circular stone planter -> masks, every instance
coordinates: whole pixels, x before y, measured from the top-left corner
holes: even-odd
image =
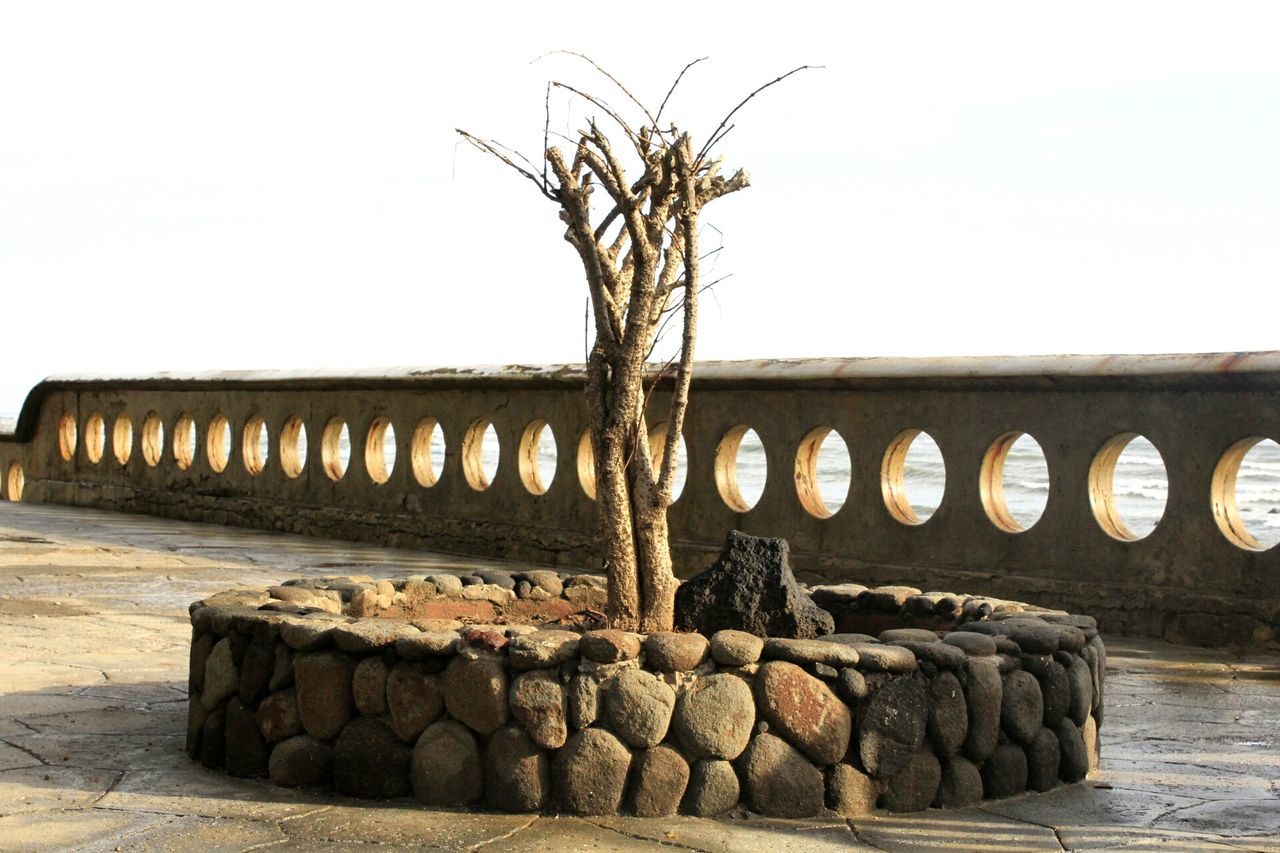
[[[356,576],[298,580],[265,590],[224,592],[193,605],[187,752],[207,766],[292,787],[329,787],[353,796],[387,798],[410,795],[432,806],[470,806],[513,812],[711,816],[742,809],[781,818],[954,807],[1080,781],[1097,763],[1106,656],[1093,618],[1005,601],[896,587],[824,586],[809,590],[814,601],[832,613],[839,633],[816,640],[762,639],[741,632],[636,634],[598,629],[606,595],[602,577],[539,572],[464,577],[436,575],[384,580]]]

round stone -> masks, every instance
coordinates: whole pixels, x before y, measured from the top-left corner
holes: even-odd
[[[878,640],[882,643],[894,643],[900,641],[910,641],[928,643],[937,642],[939,638],[935,632],[924,629],[910,628],[898,628],[882,631],[878,636]]]
[[[512,716],[522,725],[536,744],[547,749],[555,749],[563,746],[568,736],[566,690],[559,682],[558,673],[554,670],[531,670],[516,677],[510,691],[510,704]]]
[[[211,710],[239,690],[239,671],[233,659],[231,638],[227,637],[220,640],[214,645],[207,659],[204,670],[204,688],[201,694],[201,701],[206,710]]]
[[[840,763],[828,768],[826,775],[826,806],[841,817],[855,817],[871,813],[876,807],[879,791],[879,787],[873,779],[850,764]]]
[[[631,762],[631,752],[613,734],[601,728],[588,728],[572,735],[565,746],[556,752],[552,762],[552,778],[559,808],[563,812],[580,815],[610,815],[619,812]]]
[[[1043,699],[1038,682],[1035,677],[1026,671],[1019,670],[1010,673],[1004,677],[1002,685],[1001,724],[1008,735],[1020,744],[1029,744],[1038,734],[1043,723]]]
[[[729,761],[718,759],[701,759],[692,764],[689,781],[681,806],[681,812],[700,817],[716,817],[734,808],[740,800],[740,784],[737,774]]]
[[[409,769],[410,751],[387,725],[377,718],[361,716],[356,718],[345,726],[334,745],[332,771],[334,786],[340,792],[355,796],[376,799],[388,799],[406,794],[409,789]]]
[[[672,729],[687,755],[696,758],[718,758],[731,760],[738,757],[746,747],[755,723],[755,707],[751,689],[742,679],[730,674],[715,674],[696,681],[679,695],[672,719]]]
[[[638,817],[657,817],[675,814],[678,809],[686,790],[690,775],[690,769],[687,762],[677,750],[665,744],[636,752],[631,773],[634,780],[631,795],[631,812]]]
[[[575,729],[587,728],[595,722],[599,715],[602,692],[600,682],[593,676],[578,674],[572,677],[568,689],[568,703],[569,723]]]
[[[943,672],[930,681],[928,689],[929,713],[927,728],[928,735],[937,754],[943,757],[949,756],[959,751],[964,742],[968,729],[968,711],[962,686],[954,674]]]
[[[911,754],[905,767],[886,781],[880,805],[892,812],[911,812],[925,810],[934,801],[939,789],[942,773],[940,763],[931,750],[923,749]]]
[[[428,725],[440,717],[444,710],[444,697],[439,676],[427,672],[422,664],[417,662],[399,662],[388,673],[386,693],[391,727],[400,739],[407,743],[414,743]]]
[[[1081,730],[1087,754],[1089,773],[1099,768],[1100,759],[1100,742],[1098,736],[1098,731],[1096,723],[1092,715],[1090,715]]]
[[[941,781],[934,804],[940,808],[965,808],[979,804],[982,800],[984,791],[981,773],[975,764],[962,756],[956,755],[945,760],[942,765]]]
[[[369,655],[395,646],[398,639],[415,636],[421,632],[415,627],[409,624],[388,619],[366,618],[350,623],[340,624],[333,629],[332,638],[340,650],[354,655]]]
[[[916,679],[904,678],[888,682],[873,693],[860,717],[858,744],[862,765],[872,776],[883,779],[892,777],[903,771],[924,742],[928,716],[926,689]]]
[[[660,632],[649,635],[645,640],[643,646],[647,662],[650,667],[662,672],[686,672],[695,669],[707,659],[709,643],[706,637],[697,633]]]
[[[641,638],[634,633],[612,629],[585,632],[580,639],[578,649],[579,654],[586,659],[604,663],[611,663],[637,659],[641,648]]]
[[[191,645],[189,655],[189,690],[193,692],[203,691],[205,666],[217,638],[211,631],[204,631],[194,638]]]
[[[984,795],[988,798],[1000,798],[1012,796],[1022,792],[1027,788],[1028,774],[1028,764],[1026,754],[1020,746],[1006,743],[998,745],[990,757],[982,764],[981,771],[984,789]]]
[[[1089,770],[1089,757],[1081,731],[1070,718],[1064,718],[1053,731],[1058,739],[1060,755],[1059,776],[1066,783],[1078,782],[1086,776]]]
[[[259,701],[268,693],[271,676],[275,666],[275,652],[272,644],[255,641],[249,644],[240,663],[239,696],[243,704],[249,708],[256,708]]]
[[[965,631],[957,631],[943,636],[943,643],[957,647],[971,657],[985,657],[994,655],[996,651],[996,643],[991,637],[981,634]]]
[[[552,668],[577,656],[581,634],[557,629],[546,629],[524,634],[512,639],[507,647],[508,657],[512,666],[519,669]]]
[[[1057,625],[1058,639],[1058,649],[1064,651],[1075,654],[1081,652],[1086,643],[1086,638],[1084,633],[1080,628],[1068,625]]]
[[[484,776],[482,758],[474,736],[467,727],[454,720],[440,720],[426,728],[413,749],[410,774],[414,797],[428,806],[466,806],[478,802],[484,794]]]
[[[443,573],[427,574],[424,579],[427,583],[433,584],[439,595],[456,598],[461,596],[462,588],[462,583],[458,576]]]
[[[848,708],[821,680],[810,675],[794,664],[781,661],[771,661],[761,666],[754,683],[756,702],[762,716],[775,729],[804,752],[808,757],[821,766],[834,764],[843,758],[848,749],[852,726],[852,716]]]
[[[770,638],[765,641],[763,657],[769,660],[785,661],[801,665],[822,664],[834,667],[849,667],[859,664],[860,656],[857,647],[836,642],[831,642],[815,639],[798,639]]]
[[[742,666],[757,662],[762,654],[764,640],[752,634],[738,630],[726,629],[714,633],[710,640],[710,648],[713,659],[722,666]]]
[[[449,656],[455,652],[461,636],[457,630],[421,632],[415,635],[398,638],[395,646],[397,655],[406,660],[415,661],[434,657]]]
[[[632,747],[653,747],[664,739],[669,728],[676,699],[674,690],[651,673],[633,668],[620,673],[605,683],[605,719],[610,728]]]
[[[300,718],[307,733],[318,740],[329,740],[335,738],[355,712],[352,684],[355,663],[349,656],[335,652],[321,651],[297,654],[294,664],[295,678]]]
[[[1022,657],[1022,668],[1034,675],[1039,683],[1043,701],[1043,725],[1052,728],[1066,715],[1070,705],[1071,691],[1066,669],[1050,656],[1029,656]]]
[[[549,761],[545,752],[538,747],[524,730],[515,726],[506,726],[494,733],[486,747],[485,764],[485,802],[489,807],[506,812],[530,812],[539,811],[546,807],[550,798]]]
[[[295,689],[287,689],[269,695],[259,706],[256,717],[258,726],[267,742],[276,743],[295,736],[302,732],[302,724],[298,708]]]
[[[508,718],[508,680],[504,668],[496,657],[484,655],[474,658],[454,657],[444,672],[443,683],[446,708],[451,716],[483,735],[489,735],[505,724]]]
[[[840,669],[836,682],[836,688],[839,696],[848,704],[855,705],[868,697],[871,692],[871,688],[863,674],[853,668]]]
[[[269,757],[269,778],[276,785],[287,787],[322,787],[328,785],[331,777],[332,748],[306,735],[299,735],[283,741],[275,746]]]
[[[380,657],[367,657],[357,662],[353,677],[353,693],[356,706],[360,713],[371,716],[378,716],[388,713],[386,694],[388,667]]]
[[[1026,654],[1051,654],[1058,650],[1059,639],[1059,626],[1050,625],[1038,619],[1030,618],[1012,618],[1005,621],[1009,628],[1008,635]]]
[[[225,762],[227,773],[244,778],[264,777],[268,775],[268,758],[270,749],[259,728],[254,711],[249,710],[238,698],[232,698],[226,705],[225,739]]]
[[[1047,728],[1041,728],[1036,737],[1026,748],[1026,756],[1028,769],[1027,788],[1039,792],[1045,792],[1056,786],[1059,777],[1060,763],[1060,754],[1058,741],[1054,732]]]
[[[999,740],[1002,697],[1002,680],[994,657],[972,658],[967,667],[968,678],[965,687],[965,697],[969,715],[969,725],[963,749],[966,756],[975,762],[982,763],[994,750]]]
[[[907,640],[899,640],[892,643],[912,652],[919,663],[929,663],[940,669],[951,670],[962,670],[966,664],[967,656],[964,651],[956,647],[935,640],[930,642],[919,642]]]
[[[780,737],[766,733],[755,736],[737,761],[745,785],[747,803],[754,812],[771,817],[793,818],[812,817],[823,809],[825,788],[823,774],[801,753]]]
[[[1077,726],[1084,725],[1090,714],[1093,702],[1093,683],[1092,674],[1087,664],[1082,657],[1072,655],[1071,667],[1066,671],[1070,685],[1070,700],[1068,715]]]
[[[909,674],[916,671],[918,665],[915,655],[910,651],[897,645],[871,644],[859,644],[851,647],[857,651],[859,656],[858,668],[864,672],[898,674]]]

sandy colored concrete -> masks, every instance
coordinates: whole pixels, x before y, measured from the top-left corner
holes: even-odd
[[[0,503],[0,850],[163,850],[167,849],[364,850],[379,846],[488,851],[587,850],[821,851],[826,850],[1280,850],[1280,659],[1110,637],[1102,770],[1088,784],[988,803],[970,810],[809,821],[535,817],[429,810],[410,800],[381,804],[288,790],[226,776],[191,763],[182,751],[186,712],[187,602],[238,585],[261,587],[292,575],[457,570],[476,566],[476,560],[66,508]]]

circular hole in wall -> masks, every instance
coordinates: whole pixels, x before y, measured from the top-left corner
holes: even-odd
[[[1043,514],[1049,496],[1049,472],[1042,448],[1030,435],[1015,430],[998,437],[985,454],[980,473],[980,497],[987,516],[1001,530],[1012,533],[1022,532],[1034,525]]]
[[[648,438],[652,465],[655,481],[659,480],[664,462],[667,439],[667,422],[662,422],[649,429]],[[675,462],[676,466],[672,482],[671,502],[678,500],[682,493],[687,480],[687,450],[683,434],[678,437]]]
[[[294,479],[301,475],[306,463],[307,455],[307,432],[303,420],[297,416],[289,416],[281,427],[279,442],[279,453],[282,472],[290,479]]]
[[[911,525],[923,524],[933,516],[941,502],[945,491],[946,476],[945,463],[936,441],[927,433],[917,429],[909,429],[898,434],[891,442],[884,456],[881,473],[882,495],[890,514],[901,523]]]
[[[521,480],[525,487],[531,494],[540,495],[545,493],[554,479],[558,455],[557,446],[552,429],[545,420],[534,420],[526,426],[522,434],[519,447],[518,462]]]
[[[373,421],[366,436],[365,453],[366,469],[371,479],[378,484],[386,484],[395,465],[396,453],[395,430],[390,418],[379,416]]]
[[[25,485],[24,473],[20,463],[15,460],[10,463],[6,474],[5,493],[7,500],[15,502],[21,501]]]
[[[595,500],[597,496],[596,487],[596,472],[594,450],[590,430],[585,430],[579,438],[577,456],[577,467],[579,482],[584,492],[591,500]]]
[[[133,447],[133,428],[131,419],[128,415],[122,413],[117,416],[114,422],[112,434],[112,442],[113,454],[119,465],[126,465],[131,456]]]
[[[1123,433],[1110,438],[1095,456],[1089,471],[1089,495],[1094,516],[1104,531],[1113,538],[1123,541],[1135,541],[1146,537],[1157,527],[1164,513],[1168,494],[1167,472],[1160,453],[1148,439],[1136,433]]]
[[[321,454],[324,471],[331,480],[338,481],[344,477],[348,466],[350,453],[349,432],[345,421],[340,417],[333,417],[327,423],[322,434]]]
[[[763,445],[755,431],[744,424],[730,429],[721,440],[716,450],[715,477],[718,490],[726,505],[738,512],[747,512],[755,506],[763,492],[767,477],[767,464]]]
[[[479,492],[488,488],[496,476],[499,461],[500,447],[496,431],[490,422],[482,418],[472,422],[465,435],[462,448],[464,476],[471,487]]]
[[[74,457],[77,445],[78,434],[76,416],[69,412],[65,412],[60,416],[58,431],[58,447],[61,458],[65,461],[71,461]]]
[[[92,463],[96,464],[100,462],[105,450],[105,424],[101,413],[94,412],[86,419],[84,431],[85,437],[85,450],[88,460]]]
[[[144,419],[141,438],[141,449],[144,460],[149,467],[156,467],[163,457],[164,437],[164,427],[161,419],[156,412],[150,412]]]
[[[414,432],[411,443],[411,465],[416,481],[426,489],[436,485],[443,470],[445,455],[445,448],[443,430],[434,418],[426,417],[419,421]]]
[[[806,511],[818,518],[829,518],[841,509],[846,501],[851,483],[851,462],[847,445],[839,433],[826,426],[819,426],[807,433],[800,443],[795,460],[795,475],[797,494]]]
[[[218,414],[210,422],[206,437],[206,455],[211,468],[215,473],[221,473],[225,470],[230,458],[232,435],[228,419],[223,414]]]
[[[1280,445],[1271,439],[1255,436],[1237,441],[1224,454],[1215,468],[1212,481],[1212,509],[1216,523],[1229,542],[1245,550],[1265,551],[1280,543]]]
[[[172,448],[175,464],[181,469],[185,470],[190,468],[194,461],[198,444],[195,420],[188,414],[182,412],[177,419],[175,424]]]
[[[265,468],[269,455],[269,435],[263,418],[257,414],[247,420],[242,432],[242,456],[244,465],[248,473],[254,476],[260,475]]]

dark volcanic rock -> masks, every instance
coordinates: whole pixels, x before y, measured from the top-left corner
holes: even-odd
[[[332,759],[332,772],[334,787],[344,794],[375,799],[387,799],[406,794],[409,788],[410,751],[384,722],[376,718],[360,716],[346,725],[334,744]]]
[[[751,536],[732,530],[728,535],[724,552],[713,566],[680,586],[676,596],[676,628],[685,631],[697,631],[708,636],[720,630],[737,629],[761,636],[799,638],[813,638],[834,632],[833,616],[817,606],[799,586],[788,564],[789,547],[786,540]]]

